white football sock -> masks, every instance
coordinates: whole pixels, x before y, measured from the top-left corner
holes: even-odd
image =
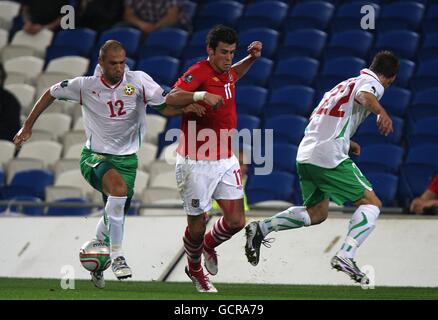
[[[365,240],[368,237],[375,227],[375,222],[379,216],[380,210],[377,206],[371,205],[360,205],[356,210],[350,220],[349,226],[349,230],[345,240],[341,248],[338,252],[337,255],[353,259],[355,255],[357,249]]]
[[[265,237],[268,234],[273,231],[279,231],[291,229],[298,228],[311,225],[311,220],[309,215],[305,207],[300,207],[291,207],[286,210],[281,212],[270,218],[264,220],[259,223],[262,232]]]
[[[98,223],[96,227],[96,238],[109,244],[110,243],[109,236],[109,231],[107,225],[108,221],[107,220],[106,213],[104,213],[104,216],[102,216]]]
[[[109,231],[110,245],[111,259],[114,259],[119,256],[123,256],[122,249],[123,230],[124,224],[124,208],[127,197],[121,197],[109,196],[105,207],[105,211],[108,216],[108,225]]]

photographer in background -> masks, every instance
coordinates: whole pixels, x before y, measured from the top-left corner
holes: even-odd
[[[436,174],[432,180],[428,187],[420,197],[415,198],[412,202],[410,206],[410,211],[418,215],[427,214],[431,214],[438,213],[438,174]]]
[[[13,94],[8,91],[4,89],[4,84],[6,77],[6,72],[2,64],[0,63],[0,124],[0,140],[7,140],[12,141],[15,134],[21,127],[20,118],[21,105],[17,99]]]

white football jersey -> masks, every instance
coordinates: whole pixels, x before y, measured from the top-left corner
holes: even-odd
[[[334,168],[347,158],[350,145],[350,139],[354,134],[359,126],[366,118],[371,113],[355,100],[356,95],[360,92],[369,92],[375,95],[379,101],[384,93],[384,88],[375,73],[368,69],[363,69],[358,77],[347,79],[336,86],[330,91],[325,93],[322,99],[311,115],[309,123],[305,130],[305,134],[299,146],[297,156],[297,162],[302,163],[308,163],[327,168]]]
[[[89,77],[79,77],[69,80],[65,80],[52,86],[50,92],[53,97],[59,99],[76,101],[82,105],[83,120],[87,139],[86,146],[95,152],[116,155],[129,155],[137,152],[146,131],[146,105],[158,106],[165,103],[165,92],[150,76],[141,71],[125,71],[123,78],[118,84],[112,86],[105,82],[101,76],[97,75]]]

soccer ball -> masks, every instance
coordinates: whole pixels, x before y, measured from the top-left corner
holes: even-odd
[[[83,267],[87,270],[93,272],[101,272],[107,269],[111,265],[110,251],[109,246],[103,241],[95,239],[87,242],[81,247],[79,255],[80,261]]]

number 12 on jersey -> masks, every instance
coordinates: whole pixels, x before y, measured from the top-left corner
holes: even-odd
[[[112,118],[117,116],[121,116],[126,114],[126,112],[124,109],[124,104],[122,100],[116,100],[113,106],[113,102],[112,101],[108,101],[107,104],[110,110],[110,117]],[[118,107],[118,109],[117,113],[115,112],[114,107],[114,106]]]

